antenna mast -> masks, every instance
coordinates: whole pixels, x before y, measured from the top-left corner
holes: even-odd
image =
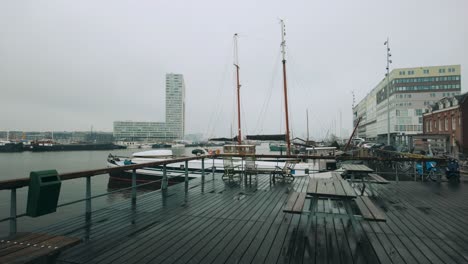
[[[238,49],[237,44],[238,35],[236,32],[234,35],[234,65],[236,69],[237,89],[237,96],[238,124],[238,145],[241,145],[242,140],[241,131],[241,123],[240,104],[240,86],[241,88],[239,74],[238,53]]]
[[[287,155],[291,155],[290,146],[289,124],[288,111],[288,106],[287,87],[286,66],[286,44],[285,35],[286,35],[284,22],[281,18],[280,20],[281,28],[281,36],[282,40],[281,45],[282,50],[281,51],[282,55],[283,73],[284,95],[285,104],[286,128],[286,135],[287,151]]]

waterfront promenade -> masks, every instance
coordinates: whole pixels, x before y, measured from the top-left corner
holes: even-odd
[[[188,195],[184,196],[184,184],[170,186],[165,196],[160,190],[139,196],[134,209],[128,201],[93,212],[91,225],[85,225],[84,216],[76,218],[36,231],[82,238],[82,243],[63,252],[58,259],[58,263],[468,263],[468,191],[465,183],[452,186],[446,183],[401,182],[378,186],[374,200],[386,213],[387,222],[372,222],[360,221],[355,232],[347,219],[330,217],[313,219],[308,223],[308,216],[285,214],[282,210],[291,191],[303,191],[307,187],[308,177],[299,177],[291,184],[270,184],[268,175],[259,175],[257,185],[228,184],[222,181],[220,174],[216,174],[213,182],[211,175],[207,178],[202,194],[200,179],[191,179]],[[319,203],[320,208],[328,210],[329,203]]]

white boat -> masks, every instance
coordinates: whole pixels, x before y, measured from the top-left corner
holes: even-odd
[[[130,157],[120,157],[109,154],[108,160],[108,167],[116,167],[134,164],[138,164],[175,159],[171,150],[149,150],[135,153]],[[293,173],[295,177],[299,177],[313,174],[326,169],[321,162],[312,161],[314,162],[300,162],[295,164]],[[136,170],[138,182],[145,182],[152,181],[162,178],[163,172],[161,166],[138,169]],[[256,164],[259,171],[267,174],[277,168],[284,168],[285,161],[258,161],[257,159]],[[220,173],[224,172],[223,163],[223,159],[204,159],[205,174],[212,173],[213,167],[216,172]],[[202,160],[190,160],[188,163],[189,178],[194,178],[201,177]],[[166,165],[167,171],[169,177],[180,175],[185,169],[185,162],[179,162]],[[120,173],[111,173],[110,177],[116,180],[131,181],[132,171],[125,171]],[[240,158],[233,157],[233,165],[242,168],[245,166],[245,162]],[[240,147],[244,150],[249,146],[241,145]],[[231,145],[227,148],[231,148],[236,145]]]

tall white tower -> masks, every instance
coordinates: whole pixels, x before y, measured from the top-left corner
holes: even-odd
[[[167,128],[168,136],[178,139],[183,139],[185,134],[185,85],[183,75],[179,74],[170,73],[166,75],[166,124]]]

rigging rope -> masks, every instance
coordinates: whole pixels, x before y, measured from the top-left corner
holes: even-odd
[[[278,48],[277,56],[275,60],[273,61],[275,62],[272,71],[272,77],[270,81],[269,85],[267,85],[267,89],[266,93],[267,95],[264,100],[262,106],[260,110],[259,115],[257,122],[257,127],[256,125],[255,131],[257,131],[257,134],[262,134],[265,118],[269,105],[275,81],[277,70],[278,68],[279,58],[281,54],[280,52],[280,48]]]

